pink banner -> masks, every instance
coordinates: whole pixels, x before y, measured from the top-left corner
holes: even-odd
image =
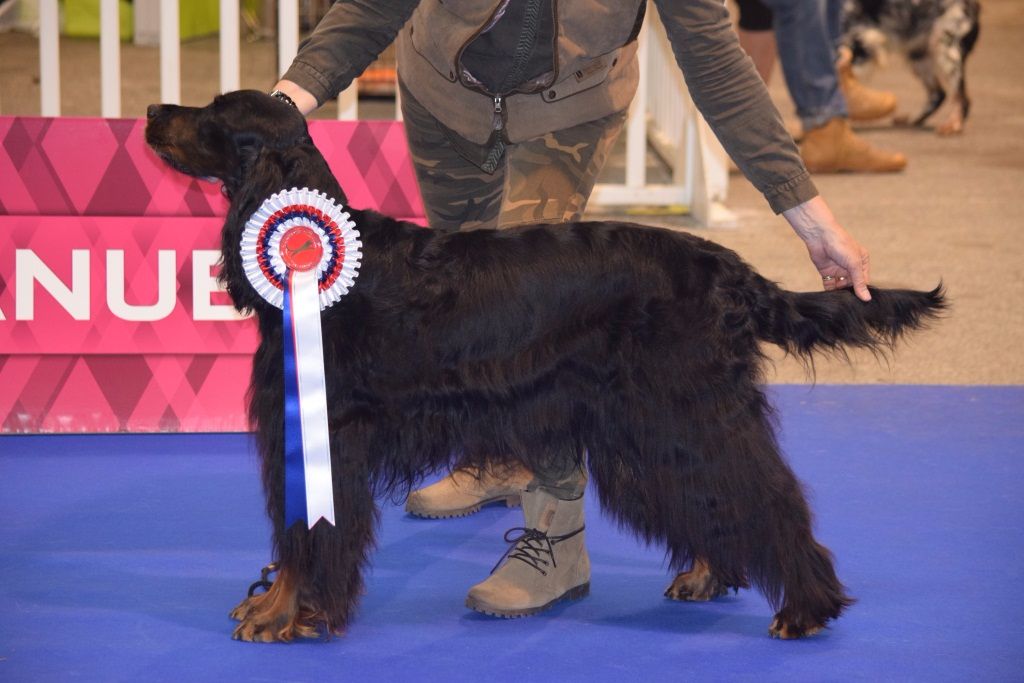
[[[213,281],[221,224],[227,205],[217,185],[189,178],[162,164],[143,143],[143,120],[0,117],[0,388],[0,431],[234,431],[246,429],[244,397],[256,335],[252,321],[238,319]],[[393,121],[349,122],[311,121],[310,132],[355,207],[375,209],[396,217],[422,222],[423,211],[401,124]]]
[[[0,234],[11,248],[0,249],[0,270],[7,284],[0,288],[0,354],[252,353],[256,341],[253,323],[241,322],[215,280],[219,236],[222,223],[221,218],[0,216]]]
[[[160,161],[143,142],[144,121],[132,119],[108,119],[0,117],[0,214],[25,215],[170,216],[223,216],[228,205],[216,185],[184,176]],[[309,125],[311,135],[340,182],[352,206],[375,209],[397,218],[416,219],[424,215],[401,123],[393,121],[364,121],[360,122],[312,121]]]

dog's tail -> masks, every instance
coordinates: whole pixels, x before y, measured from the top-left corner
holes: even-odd
[[[932,291],[870,288],[871,301],[863,302],[849,289],[800,293],[786,291],[769,284],[762,292],[753,308],[757,336],[809,362],[815,352],[844,354],[847,348],[866,348],[877,353],[886,353],[907,332],[925,327],[948,307],[942,282]]]

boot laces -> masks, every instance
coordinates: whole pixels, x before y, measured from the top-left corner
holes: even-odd
[[[504,539],[510,546],[491,570],[492,575],[506,559],[514,559],[522,561],[541,573],[545,577],[548,572],[541,566],[555,568],[557,567],[553,551],[554,546],[582,532],[586,528],[582,525],[579,529],[563,535],[550,536],[546,533],[533,528],[517,527],[507,530],[504,535]],[[520,532],[517,536],[514,532]]]

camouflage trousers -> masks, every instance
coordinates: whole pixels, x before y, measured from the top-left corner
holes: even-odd
[[[481,169],[493,146],[471,143],[444,126],[403,87],[400,93],[408,142],[428,220],[435,229],[456,231],[483,228],[502,228],[531,223],[554,223],[580,220],[596,179],[627,116],[623,112],[517,143],[506,143],[503,155],[492,174]]]
[[[596,179],[627,116],[623,112],[514,144],[506,143],[503,155],[492,174],[482,170],[494,145],[477,145],[462,138],[435,119],[399,82],[406,133],[428,219],[432,228],[453,231],[487,228],[503,228],[532,223],[558,223],[579,220],[585,209]],[[569,459],[563,462],[552,462],[537,470],[527,489],[543,488],[559,499],[570,500],[582,497],[586,484],[586,474]]]

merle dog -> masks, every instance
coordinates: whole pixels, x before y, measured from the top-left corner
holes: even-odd
[[[788,638],[814,634],[852,602],[834,573],[831,555],[812,535],[811,515],[799,483],[780,455],[760,377],[764,359],[758,342],[770,342],[809,360],[812,351],[862,347],[885,351],[905,331],[919,327],[944,307],[942,291],[874,290],[871,303],[860,302],[849,290],[793,294],[762,278],[729,249],[684,233],[617,222],[591,222],[447,233],[400,222],[376,213],[350,209],[363,241],[362,269],[350,292],[322,315],[336,522],[286,526],[284,514],[282,312],[259,296],[247,280],[238,247],[243,225],[268,195],[290,187],[314,187],[344,202],[345,195],[309,136],[305,120],[295,109],[260,92],[241,91],[219,96],[208,107],[151,106],[146,141],[166,161],[191,176],[219,178],[231,203],[223,229],[222,279],[237,308],[256,312],[261,340],[253,362],[249,410],[262,459],[262,475],[279,573],[267,592],[249,597],[234,610],[236,639],[268,641],[340,632],[348,625],[363,586],[362,571],[374,540],[376,494],[402,495],[426,473],[450,466],[451,461],[482,467],[511,464],[537,467],[558,458],[585,462],[605,511],[640,538],[666,546],[672,567],[681,572],[667,593],[676,599],[708,599],[728,589],[756,585],[777,610],[770,634]]]
[[[887,46],[904,54],[927,91],[927,101],[923,109],[910,123],[921,127],[949,98],[951,105],[947,118],[935,128],[940,135],[961,133],[971,106],[965,83],[965,63],[979,36],[980,0],[845,0],[843,7],[843,44],[851,50],[854,64],[869,61],[884,63]]]

